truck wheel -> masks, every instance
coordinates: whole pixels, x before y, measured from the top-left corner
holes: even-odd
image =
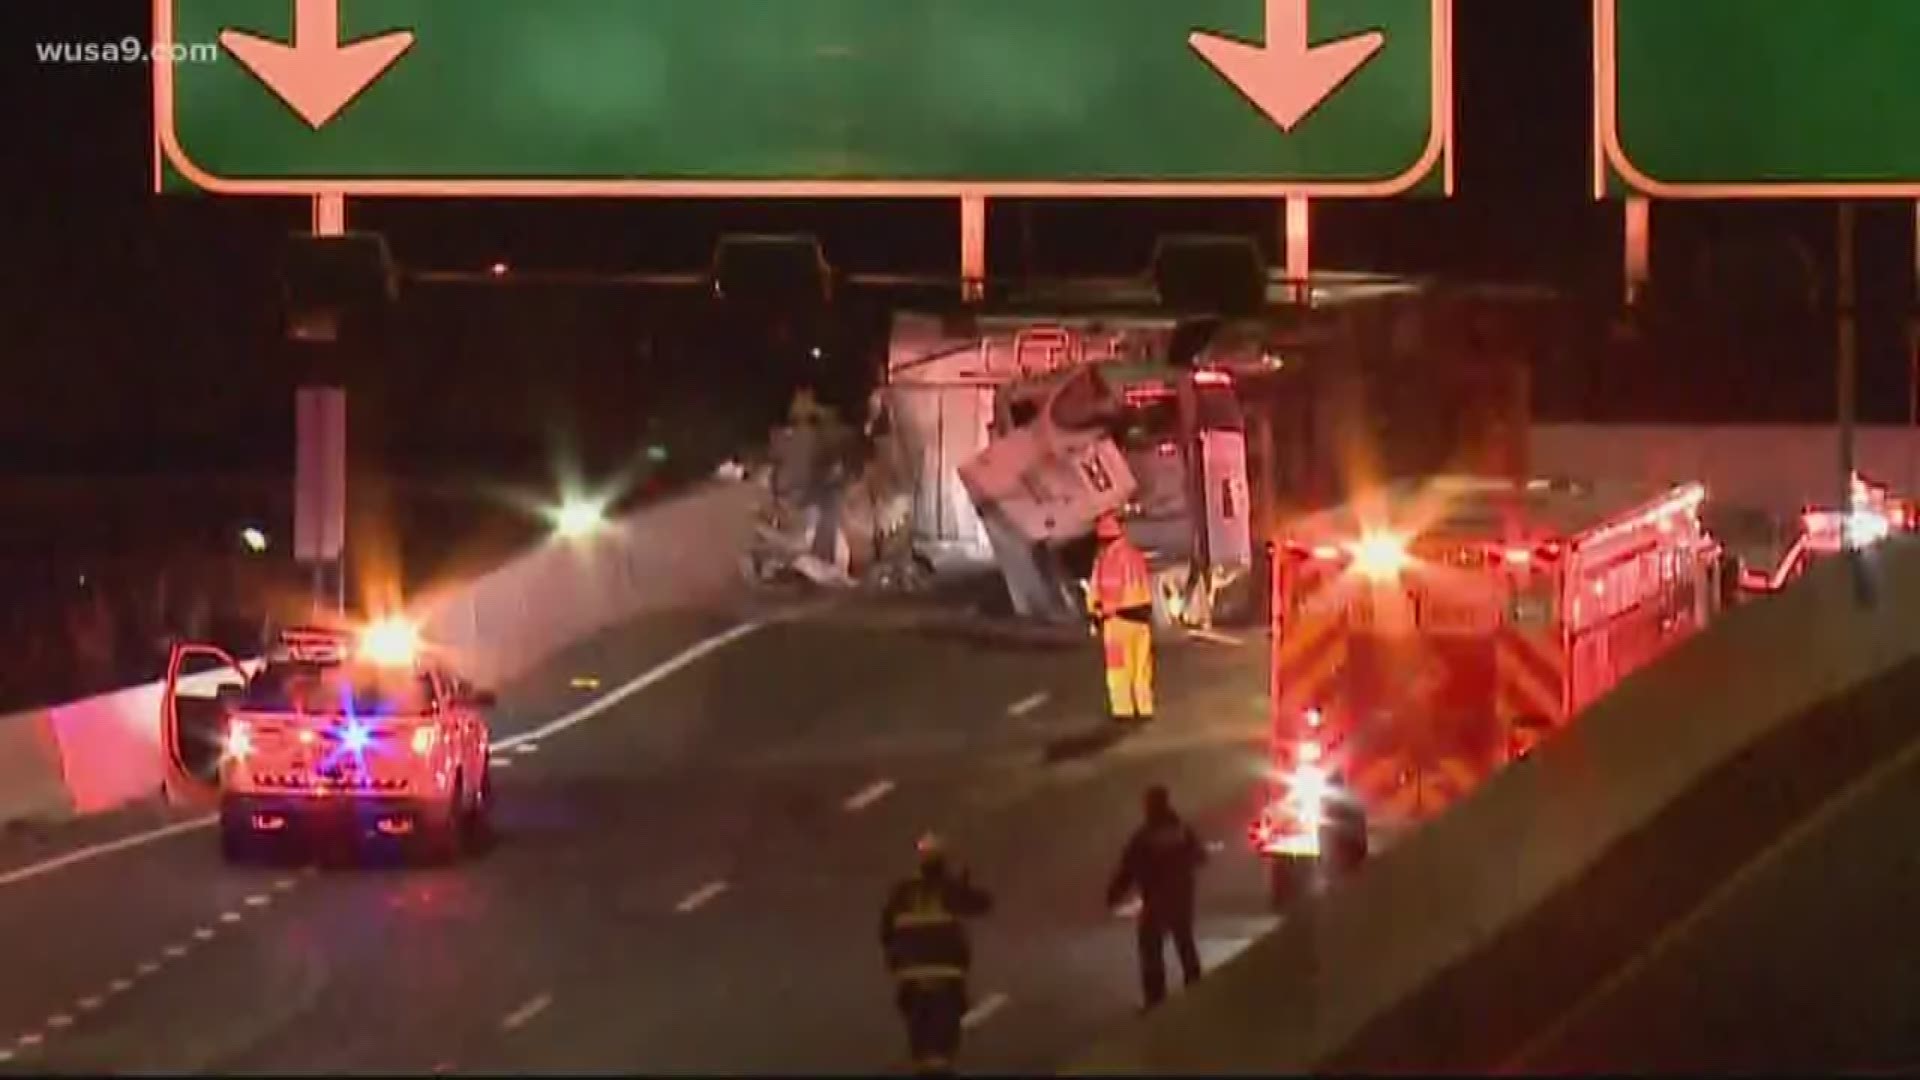
[[[490,769],[483,767],[480,783],[472,806],[468,808],[462,819],[465,846],[469,850],[483,850],[494,840],[492,810],[493,796]]]
[[[429,865],[443,865],[457,860],[461,851],[465,818],[463,777],[457,774],[444,812],[426,815],[421,823],[420,844],[423,858]]]
[[[1274,913],[1283,913],[1310,890],[1315,868],[1315,860],[1300,857],[1284,856],[1269,857],[1269,901]]]

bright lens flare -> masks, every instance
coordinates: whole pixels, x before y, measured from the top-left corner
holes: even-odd
[[[602,505],[596,502],[579,499],[568,499],[556,513],[556,528],[558,535],[566,539],[577,539],[585,537],[598,530],[604,521],[604,511]]]
[[[359,653],[362,658],[375,664],[390,666],[406,666],[413,662],[419,652],[419,629],[413,623],[398,617],[389,617],[373,623],[364,630],[361,636]]]
[[[1367,533],[1353,547],[1354,568],[1365,577],[1378,580],[1395,577],[1408,567],[1410,561],[1405,538],[1389,533]]]

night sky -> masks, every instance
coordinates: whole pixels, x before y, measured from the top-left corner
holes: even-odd
[[[281,341],[277,270],[282,235],[306,221],[300,204],[150,195],[146,70],[135,66],[43,67],[34,58],[34,42],[114,40],[147,32],[144,0],[12,0],[4,12],[12,146],[0,329],[0,463],[17,468],[194,467],[286,447],[293,373]],[[1543,412],[1606,419],[1819,419],[1832,415],[1830,314],[1781,310],[1777,296],[1798,286],[1765,268],[1812,264],[1823,288],[1831,271],[1832,209],[1819,206],[1663,207],[1656,211],[1655,270],[1681,314],[1646,319],[1635,337],[1618,321],[1619,209],[1586,199],[1589,55],[1586,0],[1459,0],[1460,195],[1455,201],[1325,205],[1317,221],[1318,265],[1560,285],[1588,312],[1563,329],[1571,344],[1537,380]],[[662,381],[697,379],[684,320],[656,314],[651,302],[608,290],[441,289],[409,294],[411,335],[385,371],[418,422],[420,453],[482,428],[507,441],[567,433],[619,442]],[[399,259],[413,268],[481,268],[500,258],[518,267],[684,270],[702,265],[721,231],[813,230],[842,269],[939,272],[953,265],[952,208],[938,205],[546,204],[385,204],[355,208],[355,225],[385,231]],[[1274,229],[1272,206],[1128,204],[997,206],[991,246],[995,272],[1110,272],[1140,269],[1156,232],[1198,228]],[[1884,205],[1867,209],[1861,247],[1867,315],[1863,408],[1870,417],[1905,419],[1904,317],[1913,290],[1910,210]],[[1726,286],[1728,263],[1757,267]],[[662,323],[675,324],[678,344],[662,344]],[[1721,300],[1688,299],[1704,282]]]

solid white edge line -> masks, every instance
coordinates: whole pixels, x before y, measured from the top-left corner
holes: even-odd
[[[536,730],[495,742],[492,748],[509,748],[564,731],[590,719],[708,655],[769,625],[774,619],[755,619],[703,640],[601,698],[588,703]],[[38,878],[77,864],[213,826],[218,822],[218,814],[208,814],[159,828],[76,849],[53,858],[0,873],[0,889]]]
[[[218,814],[208,814],[200,817],[110,841],[81,848],[41,862],[0,873],[0,889],[9,886],[49,874],[72,865],[110,854],[146,845],[174,836],[206,828],[217,823]]]
[[[747,622],[696,643],[670,659],[629,681],[603,696],[581,706],[569,713],[534,730],[492,743],[495,748],[508,748],[548,737],[595,718],[630,697],[662,681],[708,655],[769,625],[770,620],[760,619]]]
[[[973,1028],[985,1023],[989,1019],[1003,1009],[1010,1001],[1009,995],[1003,992],[995,992],[988,995],[970,1009],[963,1017],[961,1023],[963,1028]]]

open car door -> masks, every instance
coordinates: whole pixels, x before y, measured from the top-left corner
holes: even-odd
[[[230,654],[216,646],[178,642],[171,648],[161,706],[161,738],[167,774],[166,790],[171,801],[210,804],[218,799],[219,770],[228,718],[248,682],[246,671]]]

